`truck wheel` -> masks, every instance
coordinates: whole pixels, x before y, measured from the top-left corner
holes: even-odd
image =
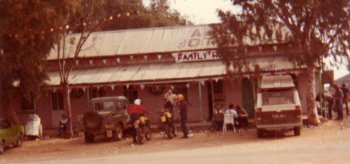
[[[257,129],[257,136],[258,138],[262,138],[263,136],[263,130],[261,129]]]
[[[300,127],[294,127],[294,135],[296,136],[300,136]]]
[[[124,130],[122,125],[118,123],[116,126],[116,129],[114,131],[114,136],[113,136],[116,141],[117,139],[117,141],[122,139],[124,135]]]
[[[92,143],[94,140],[94,136],[92,134],[86,133],[85,132],[84,138],[86,143]]]

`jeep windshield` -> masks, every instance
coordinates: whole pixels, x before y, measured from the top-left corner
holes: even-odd
[[[97,111],[109,111],[116,110],[116,106],[114,102],[112,101],[105,101],[101,102],[98,102],[94,103],[94,109]]]
[[[262,105],[279,105],[290,104],[294,104],[293,91],[291,90],[285,90],[283,91],[266,91],[262,92]]]

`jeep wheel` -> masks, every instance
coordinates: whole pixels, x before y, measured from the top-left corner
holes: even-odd
[[[115,128],[113,136],[115,140],[121,140],[123,138],[124,134],[123,132],[124,132],[123,126],[121,124],[117,124],[116,126],[116,130]]]
[[[294,127],[294,135],[296,136],[300,136],[300,127]]]
[[[84,135],[85,142],[88,143],[92,143],[94,140],[94,136],[92,134],[86,133]]]
[[[102,118],[98,113],[94,112],[90,112],[92,111],[85,113],[83,117],[83,124],[86,129],[96,129],[100,127],[101,127],[102,123]]]
[[[263,130],[261,129],[257,129],[257,136],[258,138],[262,138],[263,136]]]
[[[0,153],[1,155],[4,151],[4,145],[3,141],[0,141]]]

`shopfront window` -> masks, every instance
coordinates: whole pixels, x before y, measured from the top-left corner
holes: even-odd
[[[173,93],[177,95],[178,94],[183,94],[185,98],[186,101],[190,100],[188,98],[188,88],[187,88],[185,83],[180,83],[182,84],[178,84],[174,85],[174,88]]]
[[[63,93],[59,92],[55,91],[57,92],[51,92],[51,98],[52,106],[52,110],[64,110],[64,102]]]
[[[98,97],[102,97],[106,96],[106,93],[104,89],[100,88],[89,88],[89,99],[91,100],[93,98]]]
[[[137,88],[133,86],[128,86],[130,87],[123,86],[123,90],[124,96],[128,99],[131,104],[132,102],[133,104],[134,100],[138,98],[138,93]]]

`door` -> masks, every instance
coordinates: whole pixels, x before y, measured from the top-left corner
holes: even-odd
[[[51,92],[51,119],[52,127],[54,128],[58,128],[60,119],[62,114],[65,114],[64,106],[64,102],[63,93],[62,93],[58,91],[54,92]]]
[[[242,93],[243,103],[243,107],[247,112],[249,116],[250,117],[254,117],[255,112],[254,109],[254,96],[253,85],[252,80],[251,80],[247,78],[243,78],[242,81]]]

